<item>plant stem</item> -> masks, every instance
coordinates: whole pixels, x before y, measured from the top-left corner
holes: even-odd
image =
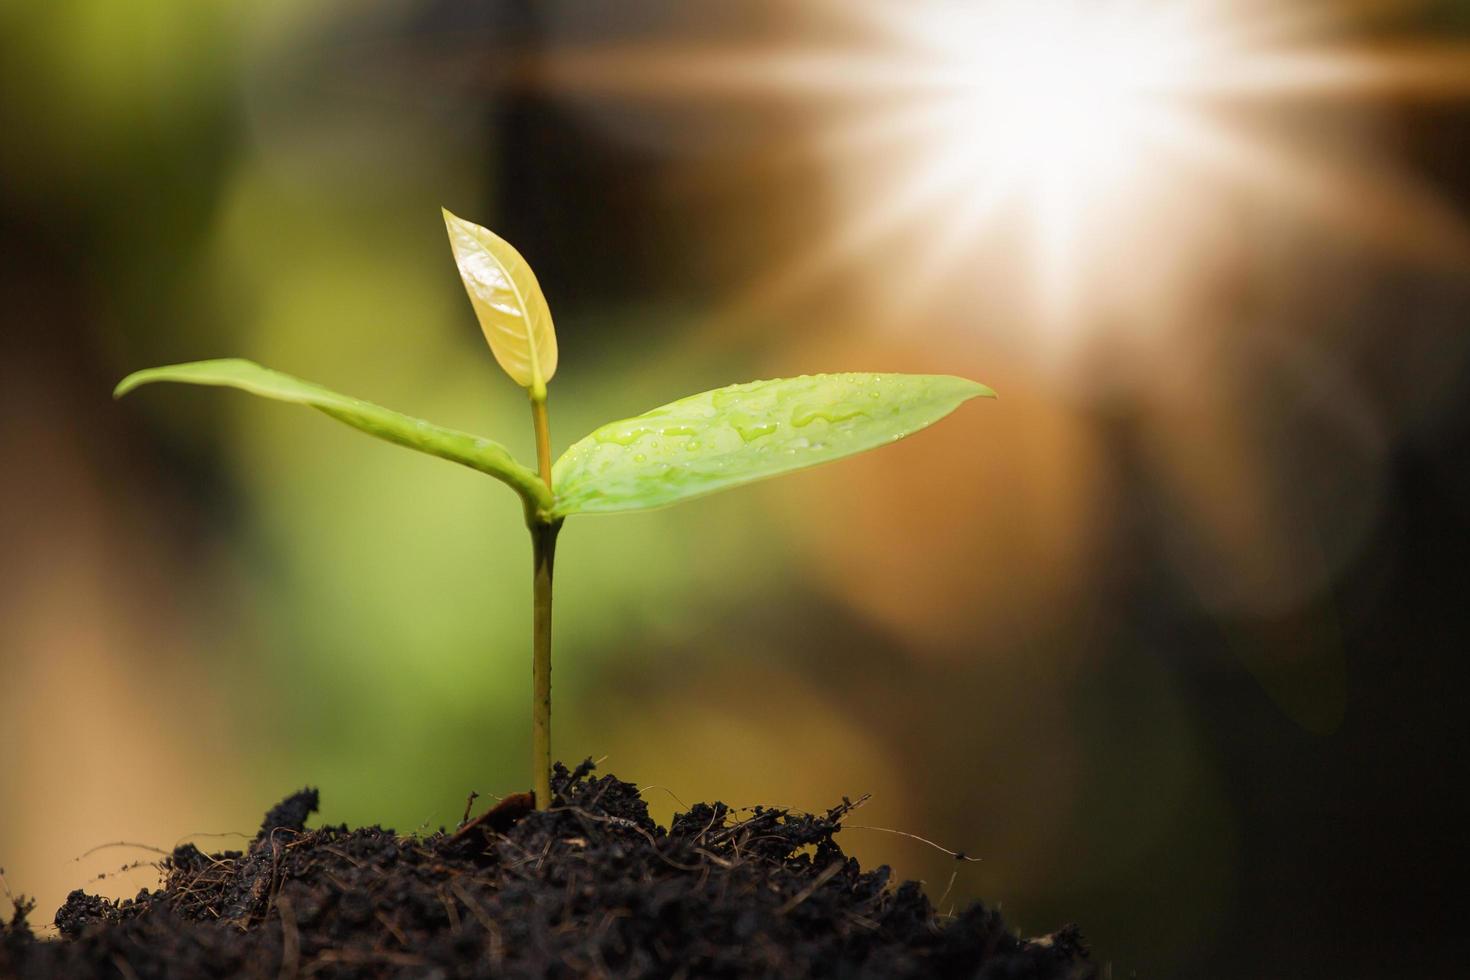
[[[546,402],[544,395],[539,399],[533,396],[531,400],[537,447],[538,466],[540,475],[548,490],[552,489],[552,483],[549,430]]]
[[[551,797],[550,779],[551,765],[550,729],[551,723],[551,636],[554,555],[556,541],[561,525],[560,521],[547,523],[538,521],[532,524],[534,583],[533,642],[533,704],[532,759],[535,805],[539,811],[550,807]]]
[[[546,810],[551,804],[550,776],[551,772],[551,637],[554,557],[556,540],[561,526],[561,520],[551,520],[528,511],[528,523],[533,543],[533,703],[532,762],[535,805],[538,810]],[[539,473],[548,490],[552,489],[549,425],[544,385],[532,391],[531,401],[536,440]]]

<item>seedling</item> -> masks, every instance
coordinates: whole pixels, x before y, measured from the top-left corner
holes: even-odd
[[[899,440],[943,418],[970,398],[995,396],[985,385],[953,376],[853,373],[816,375],[739,384],[682,398],[636,417],[606,424],[571,446],[553,465],[551,457],[546,388],[557,368],[558,348],[548,304],[529,265],[511,245],[484,228],[443,212],[456,262],[480,326],[499,365],[528,393],[537,449],[537,471],[522,465],[499,443],[416,419],[240,359],[208,360],[142,370],[122,379],[114,393],[117,398],[144,384],[163,381],[237,388],[263,397],[309,406],[378,438],[470,467],[504,482],[521,497],[533,552],[533,779],[536,806],[544,808],[550,804],[551,637],[553,569],[556,541],[564,521],[572,515],[647,510],[830,461]]]

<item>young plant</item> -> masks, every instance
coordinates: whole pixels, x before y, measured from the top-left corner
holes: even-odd
[[[547,302],[529,265],[511,245],[484,228],[445,211],[444,215],[455,260],[483,332],[498,363],[529,396],[537,450],[537,470],[522,465],[499,443],[416,419],[240,359],[208,360],[136,371],[117,384],[115,398],[151,381],[234,387],[266,398],[309,406],[378,438],[470,467],[504,482],[521,497],[533,551],[533,783],[537,808],[550,805],[550,691],[552,587],[555,546],[564,520],[572,515],[647,510],[841,458],[899,440],[943,418],[969,398],[995,396],[985,385],[953,376],[854,373],[818,375],[744,383],[686,397],[632,418],[605,424],[571,446],[552,464],[546,392],[558,364],[557,343]]]

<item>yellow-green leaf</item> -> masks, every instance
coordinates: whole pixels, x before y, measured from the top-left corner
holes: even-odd
[[[520,385],[536,395],[544,395],[544,387],[556,370],[558,354],[552,319],[547,302],[527,261],[508,243],[484,227],[461,219],[445,209],[443,213],[457,266],[483,332],[498,363]]]
[[[553,467],[554,515],[650,509],[841,458],[899,440],[937,421],[971,398],[995,396],[989,387],[952,376],[887,374],[830,374],[739,384],[683,398],[637,417],[602,426],[567,450]]]
[[[490,440],[446,428],[357,399],[241,359],[217,359],[153,368],[132,373],[118,384],[113,395],[120,398],[139,386],[154,382],[175,382],[199,385],[232,387],[266,398],[313,407],[338,420],[386,441],[468,466],[509,484],[534,510],[547,510],[551,496],[536,473],[514,460],[506,448]]]

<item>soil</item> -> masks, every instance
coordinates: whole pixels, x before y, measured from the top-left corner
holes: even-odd
[[[583,764],[572,772],[557,766],[551,810],[534,813],[529,795],[514,796],[454,832],[404,838],[385,828],[304,827],[319,801],[315,789],[296,793],[271,810],[247,850],[208,854],[187,843],[162,862],[163,887],[116,902],[74,891],[55,917],[61,940],[38,941],[27,922],[28,904],[18,900],[11,923],[0,926],[0,978],[302,978],[655,977],[1090,978],[1097,974],[1074,926],[1030,941],[1012,936],[997,913],[976,904],[953,916],[939,916],[915,882],[892,887],[886,866],[866,872],[833,841],[852,802],[817,816],[768,807],[736,812],[719,803],[697,805],[662,829],[652,821],[636,788]]]

